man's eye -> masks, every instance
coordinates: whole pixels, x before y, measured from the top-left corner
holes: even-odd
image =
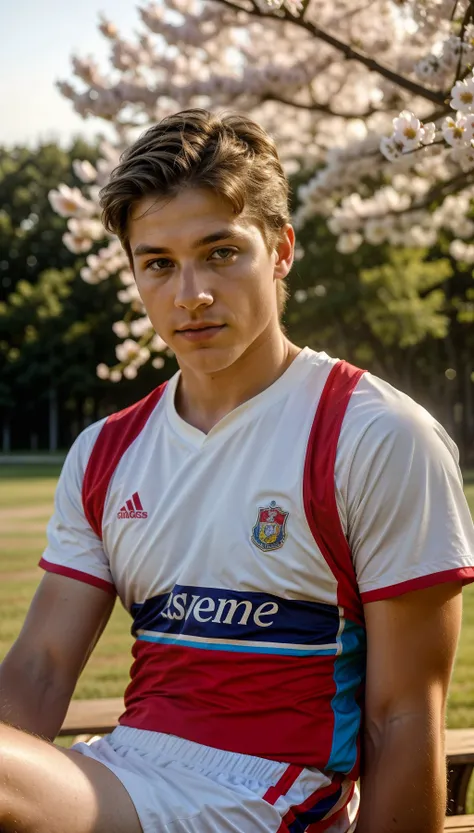
[[[237,254],[237,250],[233,248],[227,247],[221,247],[214,250],[211,255],[211,259],[220,260],[218,261],[225,260],[229,260],[233,258]]]
[[[147,263],[145,268],[154,271],[159,271],[168,268],[173,263],[169,259],[165,258],[157,258]]]

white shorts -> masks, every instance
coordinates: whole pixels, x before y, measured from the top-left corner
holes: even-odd
[[[109,735],[88,744],[78,742],[73,749],[104,764],[119,778],[133,801],[144,833],[304,833],[351,833],[355,828],[359,799],[357,788],[353,782],[312,770],[246,755],[219,750],[169,735],[120,726]]]

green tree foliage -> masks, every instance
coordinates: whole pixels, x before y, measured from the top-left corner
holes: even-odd
[[[459,444],[464,462],[474,459],[474,302],[474,288],[471,266],[458,263],[449,256],[449,241],[441,238],[433,249],[394,249],[385,244],[377,247],[363,245],[355,254],[343,255],[335,249],[335,239],[323,221],[313,218],[297,234],[303,256],[295,264],[290,278],[293,293],[286,314],[286,324],[289,334],[297,341],[346,359],[375,373],[393,383],[425,405],[447,428]]]
[[[0,149],[0,425],[10,423],[13,447],[28,447],[31,436],[36,435],[39,448],[47,447],[52,397],[57,404],[60,445],[67,447],[84,424],[137,399],[159,382],[162,374],[150,367],[139,379],[116,386],[97,379],[96,365],[105,359],[113,364],[116,339],[111,328],[113,322],[123,317],[124,308],[117,298],[118,282],[112,279],[98,286],[87,285],[79,275],[85,259],[71,253],[61,241],[67,224],[50,207],[48,191],[61,180],[72,186],[79,185],[72,171],[72,161],[77,158],[96,161],[97,151],[78,139],[67,151],[54,144],[41,145],[36,151],[26,148]]]

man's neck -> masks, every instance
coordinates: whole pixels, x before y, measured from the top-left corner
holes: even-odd
[[[228,368],[215,374],[195,374],[185,367],[181,368],[181,378],[176,392],[175,405],[177,411],[183,419],[206,434],[222,419],[240,405],[256,396],[274,383],[288,368],[301,350],[287,339],[279,329],[258,343],[254,343],[237,361]]]

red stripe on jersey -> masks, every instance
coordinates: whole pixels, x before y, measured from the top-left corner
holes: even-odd
[[[114,584],[87,573],[61,565],[55,564],[43,558],[39,561],[39,566],[48,572],[59,574],[99,588],[115,596],[116,594],[116,590]]]
[[[282,655],[199,649],[137,640],[132,649],[134,660],[131,670],[131,681],[125,693],[125,712],[120,721],[123,725],[175,735],[215,748],[267,758],[276,761],[324,769],[332,749],[334,720],[331,703],[337,689],[333,678],[335,656],[299,657]]]
[[[135,511],[135,508],[132,501],[130,499],[126,501],[126,505],[129,511],[131,512]]]
[[[350,398],[364,371],[342,361],[334,365],[329,375],[321,396],[309,438],[304,468],[303,495],[305,512],[309,526],[319,548],[337,581],[338,602],[355,622],[362,624],[364,620],[361,601],[349,546],[340,522],[335,493],[335,465],[338,442],[343,421]]]
[[[111,415],[104,424],[96,440],[89,459],[83,479],[82,496],[83,506],[86,517],[92,529],[102,539],[102,521],[105,501],[110,481],[121,458],[143,429],[148,419],[154,410],[165,390],[166,382],[153,391],[146,397],[128,408]],[[133,504],[130,509],[134,509]]]
[[[275,804],[278,799],[286,794],[302,772],[304,768],[293,764],[290,764],[275,785],[271,786],[263,796],[263,800],[270,804]]]
[[[474,567],[466,566],[438,572],[430,574],[403,582],[366,592],[361,594],[362,601],[364,604],[395,597],[416,590],[424,589],[441,583],[461,581],[463,584],[474,582]]]
[[[136,510],[140,511],[144,510],[140,500],[138,492],[136,492],[132,495],[132,499],[134,503]]]

